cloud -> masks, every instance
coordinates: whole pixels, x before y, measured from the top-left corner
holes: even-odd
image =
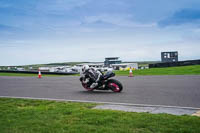
[[[152,27],[156,25],[155,23],[142,23],[136,22],[133,20],[132,19],[133,16],[130,14],[122,14],[124,13],[113,14],[107,13],[105,14],[106,13],[98,15],[92,16],[86,16],[83,21],[85,22],[83,23],[91,24],[91,25],[95,24],[99,25],[100,23],[100,26],[111,27],[129,27],[127,28],[134,27]]]
[[[12,35],[22,33],[20,32],[24,30],[23,29],[13,26],[8,25],[0,24],[0,37],[1,39],[5,37],[7,38],[11,38]]]
[[[177,25],[187,24],[189,23],[198,24],[200,21],[200,10],[198,9],[182,9],[176,12],[171,16],[165,19],[160,21],[159,24],[161,26]]]
[[[70,61],[103,61],[105,56],[120,56],[124,60],[156,60],[160,59],[160,51],[173,50],[180,51],[184,57],[184,55],[190,47],[190,52],[187,57],[199,57],[199,51],[200,26],[198,22],[200,22],[200,9],[198,9],[198,0],[170,0],[166,1],[156,0],[152,0],[148,1],[144,0],[103,0],[99,1],[95,0],[55,0],[51,1],[47,0],[33,0],[29,1],[25,0],[0,0],[0,16],[1,20],[0,25],[0,49],[3,49],[0,54],[1,64],[21,64]],[[42,54],[35,55],[38,51]],[[164,26],[169,26],[166,28],[161,28]]]
[[[16,30],[18,28],[15,27],[2,24],[0,24],[0,31],[6,31],[10,30],[8,31],[12,30]]]
[[[47,0],[43,0],[36,5],[36,10],[43,13],[47,14],[62,15],[68,14],[69,11],[75,8],[79,8],[83,6],[88,3],[89,0],[55,0],[51,1]]]

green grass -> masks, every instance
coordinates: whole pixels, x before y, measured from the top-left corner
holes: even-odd
[[[187,66],[175,67],[159,68],[153,68],[149,69],[137,70],[133,71],[133,75],[137,76],[140,75],[200,75],[200,65],[193,65],[191,66]],[[126,76],[129,75],[129,71],[115,71],[116,75],[122,76]]]
[[[25,73],[27,74],[21,73],[0,73],[0,76],[29,76],[27,77],[31,76],[30,77],[34,76],[36,77],[39,75],[35,74],[31,74]],[[65,75],[56,75],[46,74],[42,74],[42,76],[46,77],[46,76],[48,77],[51,76],[49,77],[54,76],[67,76]]]
[[[14,99],[0,98],[0,133],[200,133],[200,118],[195,116],[177,116],[165,114],[136,113],[106,110],[100,110],[90,109],[96,105],[94,104],[83,103],[61,102],[52,101],[36,100]]]

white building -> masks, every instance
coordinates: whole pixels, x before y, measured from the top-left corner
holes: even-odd
[[[39,67],[40,72],[41,71],[45,71],[48,72],[50,69],[50,67]]]
[[[19,71],[25,71],[25,69],[23,68],[16,68],[18,72]]]
[[[78,64],[75,66],[80,67],[82,68],[84,65],[88,65],[90,67],[96,68],[100,68],[104,66],[104,64],[102,63],[85,63],[81,64]]]
[[[104,63],[85,63],[81,64],[78,64],[73,67],[71,67],[79,72],[81,72],[82,68],[84,65],[89,65],[87,66],[91,67],[95,69],[98,69],[102,71],[111,71],[114,69],[112,68],[104,67]]]
[[[104,64],[102,63],[85,63],[81,64],[78,64],[73,67],[71,67],[79,72],[81,72],[81,70],[84,65],[89,65],[87,66],[92,67],[96,69],[100,69],[103,68]]]
[[[51,72],[72,72],[72,67],[68,66],[58,66],[54,67],[40,67],[38,68],[42,71]]]
[[[114,68],[113,69],[117,70],[124,69],[125,70],[129,68],[136,69],[138,69],[138,63],[124,63],[120,64],[114,64],[110,65]]]
[[[70,66],[58,66],[56,67],[51,67],[49,71],[52,72],[73,72],[72,67]]]

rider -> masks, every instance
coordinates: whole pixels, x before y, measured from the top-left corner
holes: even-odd
[[[99,70],[95,70],[95,69],[88,66],[89,65],[84,65],[82,68],[82,77],[85,77],[86,75],[89,76],[89,77],[92,81],[93,82],[90,86],[91,89],[92,87],[92,89],[96,87],[97,85],[98,87],[98,82],[99,82],[102,75],[102,74]]]

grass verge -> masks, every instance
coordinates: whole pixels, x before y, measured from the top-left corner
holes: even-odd
[[[137,70],[133,71],[133,75],[136,76],[154,75],[200,75],[200,65],[193,65],[191,66],[185,66],[175,67],[159,68],[153,68],[149,69]],[[0,76],[37,76],[37,74],[31,74],[15,73],[0,73]],[[127,76],[129,75],[129,71],[114,71],[117,76]],[[69,76],[67,75],[57,75],[43,74],[43,76]],[[75,76],[81,76],[78,74],[74,74],[76,75],[72,75]]]
[[[106,110],[100,110],[90,109],[96,105],[94,104],[83,103],[61,102],[54,101],[36,100],[14,99],[4,98],[0,98],[0,132],[3,133],[53,133],[95,133],[93,132],[102,133],[104,132],[109,133],[156,133],[154,132],[163,133],[200,133],[200,118],[195,116],[177,116],[165,114],[155,114],[126,112]]]
[[[191,66],[185,66],[175,67],[159,68],[153,68],[149,69],[137,70],[133,71],[133,75],[137,76],[148,75],[200,75],[200,65],[193,65]],[[129,75],[129,71],[115,71],[116,75],[121,76],[125,76]]]
[[[35,74],[23,73],[0,73],[0,76],[20,76],[33,77],[37,77],[38,75],[39,74]],[[42,76],[47,77],[61,76],[69,76],[67,75],[56,75],[46,74],[42,74]]]

